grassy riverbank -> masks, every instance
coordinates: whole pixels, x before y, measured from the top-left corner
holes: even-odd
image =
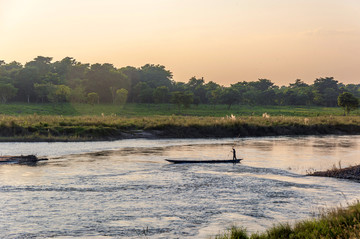
[[[293,135],[347,134],[360,134],[360,117],[354,116],[350,117],[336,116],[306,117],[293,117],[277,116],[265,118],[258,116],[209,117],[187,116],[162,116],[140,117],[100,116],[57,116],[39,115],[30,115],[18,116],[0,115],[0,140],[5,141],[58,141],[69,140],[73,141],[82,140],[106,140],[132,138],[190,138],[219,137],[239,137],[262,136]]]
[[[341,108],[301,107],[277,106],[243,106],[239,105],[233,106],[229,110],[226,105],[205,105],[193,106],[188,109],[179,109],[171,104],[128,104],[122,108],[116,105],[61,104],[0,104],[0,141],[70,141],[93,140],[107,140],[131,138],[193,138],[216,137],[239,137],[262,136],[293,135],[347,134],[360,134],[360,114],[359,110],[353,112],[351,117],[342,117],[343,112]],[[266,113],[266,117],[261,116]]]
[[[244,228],[233,228],[227,233],[216,237],[216,239],[277,239],[281,238],[283,239],[294,238],[292,239],[301,238],[360,238],[360,204],[359,202],[344,208],[338,208],[322,213],[322,215],[317,218],[301,221],[292,226],[287,223],[274,226],[263,233],[248,234]]]
[[[307,174],[310,176],[330,177],[337,178],[346,179],[355,181],[360,182],[360,165],[352,166],[344,168],[339,167],[338,169],[334,164],[333,168],[325,171],[317,171]]]

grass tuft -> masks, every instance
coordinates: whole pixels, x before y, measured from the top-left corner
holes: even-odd
[[[227,232],[222,235],[216,236],[215,239],[249,239],[249,237],[245,228],[238,228],[234,226],[232,228],[227,231],[229,232]]]
[[[360,238],[360,204],[358,201],[357,203],[350,205],[346,208],[341,208],[341,207],[323,212],[319,217],[298,222],[293,227],[289,223],[276,225],[262,233],[254,233],[249,236],[244,228],[236,228],[234,227],[228,232],[223,235],[216,236],[216,239],[244,238],[257,239],[291,239],[314,238],[314,239],[321,238]]]

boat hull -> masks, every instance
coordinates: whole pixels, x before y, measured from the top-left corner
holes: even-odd
[[[37,162],[40,161],[49,160],[45,158],[38,158],[34,155],[22,155],[20,156],[0,156],[0,164],[9,163],[26,164],[32,164]]]
[[[231,163],[235,164],[240,162],[243,159],[229,160],[190,160],[172,159],[164,159],[167,161],[171,163],[178,164],[188,164],[199,163],[206,164],[223,163]]]

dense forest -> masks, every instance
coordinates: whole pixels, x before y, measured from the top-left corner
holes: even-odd
[[[338,96],[344,92],[348,92],[356,97],[360,98],[360,84],[343,84],[331,77],[317,78],[312,85],[304,83],[300,78],[287,86],[277,86],[268,79],[259,79],[255,81],[235,83],[228,87],[223,86],[211,81],[206,83],[203,78],[193,77],[186,82],[175,82],[172,78],[172,72],[161,65],[147,64],[138,68],[129,66],[116,69],[112,64],[84,64],[70,57],[66,57],[60,61],[53,62],[51,57],[39,56],[23,65],[15,61],[8,63],[0,60],[0,99],[2,103],[11,102],[45,103],[50,102],[58,103],[62,102],[87,103],[93,104],[100,103],[123,104],[127,102],[136,103],[165,103],[169,102],[187,107],[193,104],[226,104],[229,108],[234,104],[259,105],[300,105],[337,106]]]

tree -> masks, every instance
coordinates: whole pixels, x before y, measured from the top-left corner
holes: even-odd
[[[220,85],[212,81],[210,81],[205,85],[206,95],[206,102],[212,104],[213,104],[214,108],[216,103],[217,104],[219,99],[222,88],[221,89]]]
[[[323,96],[324,104],[325,106],[334,107],[337,105],[337,98],[339,94],[339,90],[338,89],[326,88],[324,91]]]
[[[88,72],[86,76],[87,80],[85,84],[87,92],[94,92],[98,93],[100,101],[104,103],[113,103],[116,96],[116,90],[122,88],[129,89],[129,84],[127,78],[121,71],[117,69],[111,64],[106,63],[104,64],[93,64]]]
[[[191,104],[192,104],[194,100],[194,96],[192,92],[185,92],[183,96],[183,104],[184,108],[189,108]]]
[[[1,82],[12,83],[13,83],[18,73],[22,68],[23,66],[19,63],[15,61],[12,62],[7,64],[5,62],[2,64],[0,64],[0,78]]]
[[[62,102],[67,102],[68,99],[70,95],[71,91],[71,90],[68,86],[64,85],[53,85],[53,89],[50,92],[48,96],[48,98],[51,102],[56,103],[60,103],[58,102],[64,103]]]
[[[220,87],[218,88],[217,88],[213,90],[207,92],[207,98],[209,103],[210,103],[211,105],[212,103],[215,110],[215,106],[218,102],[219,104],[220,97],[222,93],[223,89]]]
[[[20,70],[16,76],[16,80],[14,86],[19,89],[18,93],[17,100],[24,101],[28,102],[29,104],[31,100],[32,102],[35,97],[36,99],[36,94],[34,90],[34,84],[37,83],[41,83],[37,69],[33,67],[25,67]]]
[[[74,58],[70,57],[66,57],[60,61],[53,63],[53,72],[59,75],[59,76],[62,81],[57,83],[64,83],[72,87],[74,87],[75,86],[71,84],[73,79],[81,78],[79,79],[84,78],[85,74],[85,72],[83,71],[79,71],[82,73],[78,74],[77,73],[79,73],[75,70],[76,73],[74,74],[74,69],[79,65],[81,65],[81,63],[77,62]]]
[[[17,87],[16,89],[12,84],[6,84],[0,83],[0,93],[1,101],[4,105],[7,101],[7,100],[15,96],[17,91]]]
[[[349,92],[345,92],[341,94],[340,94],[338,98],[338,105],[344,108],[344,116],[346,112],[346,114],[349,115],[350,111],[358,108],[360,103],[359,104],[359,100],[350,93]]]
[[[181,105],[182,106],[184,106],[184,108],[189,108],[191,104],[193,101],[193,94],[190,92],[183,92],[177,91],[172,93],[172,97],[171,102],[177,105],[180,112]]]
[[[332,77],[327,77],[323,78],[319,78],[314,81],[314,88],[316,91],[315,97],[315,102],[320,105],[334,107],[337,105],[337,97],[339,93],[338,81],[334,80],[334,78]]]
[[[276,100],[276,94],[273,88],[263,91],[261,91],[258,95],[257,99],[257,103],[260,105],[274,105]]]
[[[93,92],[89,93],[88,92],[87,98],[87,102],[93,106],[97,103],[99,103],[99,95],[97,93]]]
[[[116,92],[116,102],[122,106],[122,108],[125,104],[127,100],[128,95],[128,91],[126,89],[122,88],[123,89],[118,89]]]
[[[72,89],[71,88],[71,92],[69,97],[69,101],[73,103],[81,103],[85,102],[86,98],[86,96],[84,88],[82,86],[78,86]]]
[[[296,79],[295,83],[291,84],[290,83],[290,88],[307,87],[310,86],[304,82],[300,79]]]
[[[134,88],[140,81],[140,70],[137,69],[137,68],[129,66],[121,68],[120,69],[120,70],[127,78],[129,82],[130,86],[128,97],[128,101],[131,102],[135,102],[136,98],[136,96],[134,92]]]
[[[228,105],[228,109],[230,109],[232,105],[239,102],[240,98],[239,93],[234,87],[229,87],[231,88],[225,88],[222,92],[220,96],[220,102],[224,104]]]
[[[188,91],[191,91],[194,95],[194,104],[198,105],[200,103],[207,103],[206,93],[206,88],[204,84],[204,80],[203,78],[199,79],[196,79],[196,77],[192,77],[188,82],[186,85]]]
[[[360,84],[348,84],[343,87],[343,92],[340,93],[347,92],[348,92],[352,94],[356,97],[360,98]]]
[[[155,103],[164,103],[168,102],[169,95],[169,91],[168,87],[164,86],[160,86],[156,88],[153,93],[153,98]]]
[[[249,82],[249,85],[257,89],[258,90],[263,91],[267,90],[272,87],[273,87],[274,83],[267,79],[259,79],[258,81],[254,82]]]
[[[153,89],[160,86],[166,86],[169,88],[171,88],[173,84],[172,77],[172,73],[164,68],[166,67],[161,65],[145,64],[147,65],[142,66],[139,71],[140,73],[140,81],[143,82],[147,83],[148,86]]]
[[[153,90],[147,83],[143,82],[139,82],[134,88],[135,95],[136,97],[136,101],[140,103],[152,103],[153,101]]]
[[[35,83],[34,86],[34,90],[38,99],[40,99],[42,103],[43,103],[48,100],[48,96],[54,88],[54,85],[51,83],[47,83],[43,84]]]
[[[32,67],[36,68],[40,77],[44,76],[45,75],[50,72],[52,57],[37,56],[34,60],[29,62],[25,64],[25,67]]]

